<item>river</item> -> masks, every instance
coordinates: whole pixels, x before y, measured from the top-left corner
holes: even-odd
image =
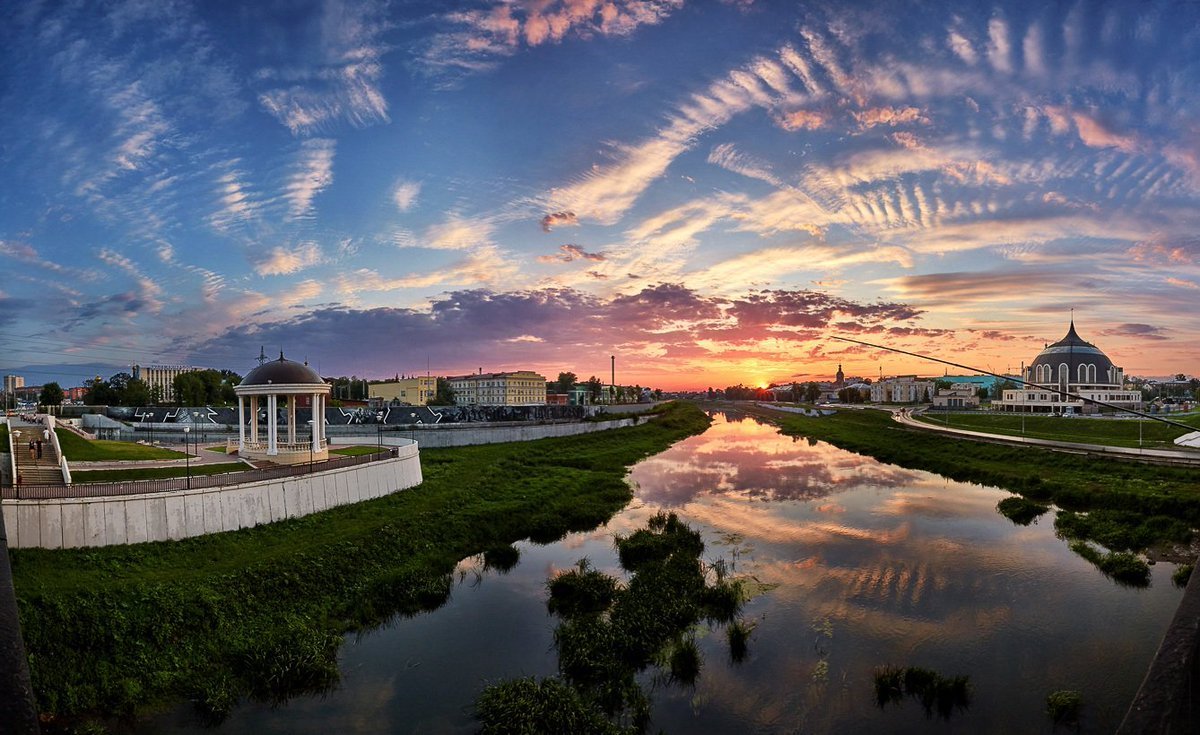
[[[478,557],[460,563],[449,603],[434,612],[394,620],[378,630],[347,636],[341,654],[342,684],[330,694],[293,699],[285,705],[243,704],[215,731],[229,735],[277,733],[473,733],[472,702],[486,684],[509,677],[555,674],[553,631],[557,621],[545,611],[545,580],[585,556],[600,570],[619,573],[611,536],[636,529],[661,508],[675,512],[704,535],[708,560],[720,558],[767,588],[743,609],[743,618],[756,624],[745,661],[731,663],[724,634],[699,632],[704,665],[694,687],[643,676],[654,703],[650,732],[682,733],[1050,733],[1045,697],[1054,690],[1079,690],[1084,700],[1082,732],[1114,731],[1147,669],[1182,593],[1169,582],[1174,565],[1158,563],[1149,589],[1120,587],[1073,553],[1053,532],[1053,511],[1029,526],[1016,526],[994,509],[1007,492],[889,465],[818,442],[795,440],[756,420],[717,413],[712,428],[632,467],[635,499],[605,526],[546,545],[519,543],[520,563],[505,574],[486,569]],[[926,667],[947,676],[970,676],[971,705],[943,720],[912,699],[881,709],[875,702],[873,671],[881,665]],[[197,722],[187,706],[140,723],[138,733],[215,732]]]

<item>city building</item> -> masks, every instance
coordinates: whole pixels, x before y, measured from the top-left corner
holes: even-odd
[[[930,400],[935,392],[935,383],[931,380],[919,379],[914,375],[908,375],[878,380],[871,385],[871,401],[878,403],[915,403]]]
[[[435,398],[437,387],[437,378],[432,376],[417,376],[378,383],[369,384],[369,398],[374,399],[381,399],[385,402],[390,403],[394,401],[407,405],[422,406],[426,405]]]
[[[7,394],[15,393],[17,389],[25,387],[25,381],[24,377],[16,375],[5,375],[3,379],[3,391]]]
[[[932,400],[934,408],[945,409],[978,408],[980,401],[976,384],[971,382],[964,383],[954,383],[948,388],[942,388],[938,389]]]
[[[131,378],[141,380],[146,384],[152,395],[162,402],[169,403],[175,401],[173,381],[179,375],[201,369],[190,366],[181,366],[159,365],[142,366],[135,364],[131,366]]]
[[[1064,338],[1044,348],[1023,372],[1024,385],[1016,389],[1004,390],[1001,401],[993,401],[993,408],[1001,411],[1058,414],[1097,413],[1101,407],[1084,399],[1103,402],[1123,408],[1138,408],[1141,404],[1141,391],[1125,389],[1123,369],[1117,366],[1095,345],[1081,339],[1076,332],[1072,319],[1068,332]]]
[[[544,405],[546,401],[546,377],[532,371],[523,371],[473,374],[447,377],[455,396],[455,403],[459,405]]]

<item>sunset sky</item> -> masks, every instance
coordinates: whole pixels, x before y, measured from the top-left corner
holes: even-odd
[[[76,386],[100,366],[163,363],[250,370],[260,349],[310,361],[326,375],[444,374],[526,368],[604,375],[615,353],[619,381],[669,389],[828,378],[842,362],[848,375],[942,374],[942,367],[828,339],[838,334],[1006,371],[1065,334],[1072,307],[1079,332],[1133,376],[1200,372],[1200,7],[1181,2],[957,3],[635,0],[522,0],[474,2],[188,2],[117,0],[110,2],[5,3],[0,25],[0,372],[23,371],[31,385],[55,378]]]

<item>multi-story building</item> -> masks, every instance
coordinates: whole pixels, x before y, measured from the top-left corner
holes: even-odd
[[[928,380],[922,380],[913,375],[908,375],[879,380],[871,385],[871,401],[878,403],[915,403],[930,400],[935,391],[934,381]]]
[[[25,380],[23,376],[13,375],[5,375],[3,379],[3,391],[7,394],[15,393],[16,389],[25,387]]]
[[[135,364],[131,366],[132,377],[146,383],[153,396],[157,390],[158,399],[165,403],[169,403],[175,401],[173,382],[176,376],[201,369],[193,366],[180,366],[158,365],[142,366]]]
[[[447,378],[455,395],[455,403],[461,405],[544,405],[546,401],[546,377],[531,371],[523,370],[514,372],[482,373],[451,377]]]
[[[418,376],[377,383],[369,384],[369,398],[379,398],[386,402],[397,401],[402,404],[418,406],[424,406],[436,396],[437,386],[437,378],[432,376]]]
[[[1013,412],[1067,414],[1078,413],[1094,413],[1100,410],[1098,404],[1085,400],[1097,401],[1121,408],[1140,408],[1142,397],[1140,391],[1125,389],[1123,369],[1114,365],[1108,357],[1093,344],[1082,340],[1077,334],[1072,320],[1067,335],[1059,341],[1045,347],[1022,374],[1024,384],[1020,388],[1004,390],[1002,399],[992,403],[994,409]]]

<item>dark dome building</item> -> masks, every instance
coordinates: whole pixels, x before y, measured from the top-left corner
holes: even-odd
[[[249,372],[235,390],[238,397],[239,437],[238,448],[239,456],[270,461],[279,464],[295,464],[328,458],[328,444],[324,434],[324,404],[331,387],[308,365],[285,359],[281,352],[278,360],[263,363]],[[307,422],[307,438],[298,431],[296,408],[303,401],[311,406],[314,420]],[[280,431],[280,410],[286,411],[285,431]],[[265,441],[261,434],[260,429],[265,429]],[[260,421],[265,418],[265,427]]]
[[[1046,346],[1023,372],[1022,378],[1027,384],[1018,389],[1004,390],[1003,399],[993,404],[998,410],[1037,413],[1096,413],[1101,407],[1084,399],[1137,409],[1141,401],[1141,392],[1125,390],[1123,369],[1117,366],[1095,345],[1080,338],[1072,320],[1067,334],[1057,342]]]

